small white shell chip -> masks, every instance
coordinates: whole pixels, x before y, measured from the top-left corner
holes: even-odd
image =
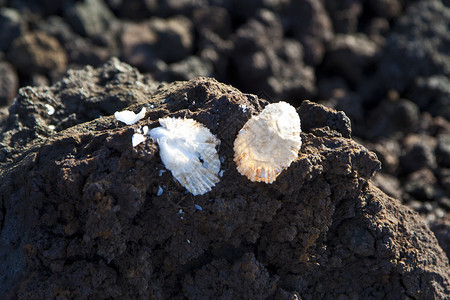
[[[134,133],[132,137],[132,146],[135,147],[146,140],[146,137],[143,135],[139,133]]]
[[[45,104],[45,106],[47,110],[48,115],[53,115],[55,112],[55,108],[52,106],[48,104]]]
[[[212,134],[208,128],[192,119],[172,118],[168,117],[159,120],[162,127],[155,128],[150,130],[149,134],[159,145],[161,159],[167,169],[171,171],[173,176],[190,192],[194,195],[201,195],[209,191],[219,181],[218,174],[220,170],[220,160],[216,148],[221,142]]]
[[[117,120],[122,122],[128,125],[132,125],[134,124],[145,116],[146,112],[146,108],[144,106],[138,114],[135,114],[134,112],[126,110],[120,112],[116,111],[114,114],[114,115]]]
[[[252,181],[272,183],[283,170],[289,167],[293,160],[297,158],[299,150],[301,146],[300,130],[300,119],[294,107],[285,102],[267,105],[259,115],[251,117],[239,132],[234,142],[234,161],[236,162],[238,172]]]

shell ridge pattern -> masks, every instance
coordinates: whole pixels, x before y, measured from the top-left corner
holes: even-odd
[[[203,125],[192,119],[167,117],[159,120],[162,127],[152,129],[148,134],[156,141],[160,147],[160,157],[166,168],[170,170],[175,179],[189,191],[194,195],[201,195],[209,191],[219,180],[218,173],[220,170],[220,162],[216,147],[220,144],[218,139]]]
[[[239,132],[234,143],[234,160],[236,163],[238,172],[252,181],[270,183],[274,182],[279,174],[285,169],[289,167],[293,160],[297,158],[301,145],[300,130],[300,119],[294,107],[284,101],[279,103],[267,105],[260,114],[249,119]]]

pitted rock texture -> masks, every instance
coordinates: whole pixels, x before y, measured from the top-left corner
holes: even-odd
[[[104,114],[101,118],[89,119],[87,98],[107,99],[113,90],[119,96],[140,86],[139,82],[115,81],[104,74],[115,74],[114,78],[141,78],[137,71],[114,60],[99,69],[87,69],[96,88],[77,89],[63,82],[87,83],[75,79],[86,75],[86,70],[70,72],[64,80],[48,88],[30,88],[18,103],[29,102],[28,110],[13,110],[17,117],[7,119],[2,141],[21,132],[23,119],[38,120],[40,95],[47,93],[58,95],[72,93],[71,104],[80,108],[74,116],[74,126],[60,126],[52,133],[41,134],[39,126],[28,126],[20,153],[9,146],[3,148],[5,160],[1,165],[0,204],[1,237],[0,244],[0,297],[8,299],[75,298],[227,299],[234,298],[254,299],[373,298],[443,298],[449,293],[448,260],[433,234],[417,214],[372,186],[369,180],[381,166],[375,155],[349,138],[351,129],[345,115],[305,101],[298,110],[301,118],[307,120],[310,113],[324,116],[315,122],[311,119],[301,135],[303,143],[297,160],[271,184],[253,183],[237,172],[233,160],[233,142],[239,130],[251,116],[260,112],[269,102],[208,78],[202,78],[162,85],[156,91],[135,94],[127,100],[134,104],[127,108],[136,112],[147,107],[147,115],[135,125],[127,126]],[[220,182],[209,193],[194,197],[173,179],[159,158],[157,144],[150,139],[134,148],[131,143],[132,134],[142,126],[157,127],[159,117],[190,117],[205,125],[222,141],[218,150],[224,172]],[[70,111],[62,96],[54,99],[58,112],[53,117],[57,125]],[[122,65],[122,72],[111,71],[111,64]]]
[[[101,68],[95,69],[89,66],[79,71],[69,70],[61,81],[50,87],[25,87],[20,89],[14,102],[9,109],[9,118],[0,130],[0,161],[4,162],[21,152],[32,141],[50,137],[56,132],[66,129],[80,123],[86,122],[115,112],[135,103],[147,103],[151,95],[158,85],[149,75],[143,75],[128,65],[113,58]],[[49,115],[48,105],[54,108],[54,113]]]

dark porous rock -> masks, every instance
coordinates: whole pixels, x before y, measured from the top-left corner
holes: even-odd
[[[421,169],[416,171],[408,175],[406,182],[404,186],[405,191],[415,199],[422,201],[429,201],[433,199],[435,195],[436,191],[435,187],[436,183],[436,178],[431,170],[426,168]]]
[[[56,38],[55,38],[40,30],[27,33],[14,40],[14,41],[8,53],[8,58],[15,67],[21,72],[30,76],[33,73],[43,73],[48,75],[57,76],[66,70],[67,64],[67,55],[64,49]]]
[[[389,174],[377,172],[375,175],[372,179],[372,183],[379,188],[388,195],[392,197],[397,199],[401,199],[402,197],[402,190],[400,181],[395,177]],[[383,169],[384,169],[384,165],[382,164]]]
[[[24,25],[21,14],[17,11],[15,9],[3,7],[4,8],[0,8],[0,51],[4,51],[4,52],[8,51],[13,40],[17,38],[22,33]]]
[[[233,62],[233,71],[236,75],[235,82],[242,90],[262,96],[270,100],[279,99],[284,99],[292,101],[311,97],[315,91],[315,76],[312,68],[304,65],[303,60],[303,49],[300,43],[294,40],[288,39],[282,40],[282,31],[281,20],[273,12],[266,10],[259,10],[256,16],[240,27],[235,34],[235,43],[231,58]]]
[[[417,131],[420,118],[420,111],[415,103],[407,99],[401,99],[394,101],[390,101],[388,100],[384,101],[369,113],[367,124],[367,129],[365,134],[365,137],[372,139],[382,137],[402,136],[412,132]]]
[[[450,195],[450,168],[440,168],[438,176],[440,184],[445,190],[447,195]]]
[[[140,103],[150,96],[157,86],[150,77],[142,75],[128,65],[122,63],[116,59],[112,59],[100,69],[94,69],[89,66],[79,71],[69,70],[61,81],[50,87],[26,87],[19,90],[17,97],[9,110],[9,116],[7,121],[1,129],[0,136],[0,162],[10,159],[15,155],[19,153],[30,143],[35,140],[46,139],[58,132],[80,123],[86,122],[107,115],[111,115],[116,111],[136,103]],[[53,107],[54,112],[50,114]]]
[[[310,65],[317,65],[321,63],[325,52],[325,45],[333,38],[333,31],[331,21],[323,5],[323,1],[307,0],[291,0],[285,2],[283,6],[280,9],[280,13],[283,19],[286,23],[286,30],[291,31],[294,37],[295,38],[300,41],[304,48],[305,56],[305,62]]]
[[[342,74],[353,83],[357,83],[363,80],[367,68],[374,64],[376,60],[378,52],[378,46],[364,35],[346,35],[338,34],[329,44],[325,62],[330,70],[335,70]]]
[[[436,221],[431,224],[431,229],[434,233],[439,242],[440,245],[446,253],[448,258],[450,259],[450,213],[447,213],[445,217],[437,219]]]
[[[190,20],[184,17],[173,17],[168,19],[152,18],[148,21],[140,23],[129,23],[124,25],[121,34],[122,54],[125,61],[145,71],[153,71],[156,61],[160,60],[169,63],[181,60],[185,58],[191,54],[193,46],[193,41],[192,24]]]
[[[426,168],[435,169],[437,165],[435,153],[436,143],[436,139],[430,136],[419,134],[410,134],[404,139],[403,144],[404,144],[403,153],[400,157],[400,163],[402,167],[404,172],[410,173],[425,167]]]
[[[365,31],[369,38],[370,39],[374,42],[380,47],[383,47],[385,44],[386,37],[390,29],[390,26],[389,21],[383,18],[373,18],[366,27]]]
[[[196,32],[198,36],[196,40],[196,45],[199,55],[203,62],[211,64],[213,68],[213,73],[208,76],[214,75],[214,77],[225,81],[229,75],[230,57],[230,52],[233,48],[233,42],[230,38],[232,33],[232,19],[230,13],[225,8],[219,7],[203,7],[195,10],[193,20]],[[190,79],[195,77],[190,77]]]
[[[8,107],[0,107],[0,126],[3,126],[3,122],[7,119],[9,113],[8,112]]]
[[[439,116],[438,117],[432,118],[430,125],[426,130],[432,134],[434,136],[438,136],[442,134],[446,135],[446,134],[450,133],[450,120],[447,120]]]
[[[440,134],[438,137],[438,141],[436,149],[436,153],[438,162],[439,165],[443,167],[450,167],[450,132],[447,134]]]
[[[379,160],[381,161],[382,165],[383,172],[394,175],[398,174],[399,164],[399,158],[402,153],[401,147],[398,141],[394,139],[382,138],[376,143],[367,143],[365,144],[370,150],[375,152]]]
[[[114,14],[109,9],[107,5],[101,0],[84,0],[77,2],[68,2],[64,9],[64,16],[67,21],[75,32],[83,36],[88,37],[101,43],[105,43],[102,39],[107,36],[106,31],[107,33],[116,21]]]
[[[429,111],[434,116],[441,116],[450,121],[450,80],[448,76],[442,75],[437,75],[424,78],[419,76],[415,81],[409,93],[411,100],[418,104],[419,107],[423,110]]]
[[[148,113],[136,124],[127,126],[108,115],[79,125],[86,117],[75,117],[76,125],[28,143],[21,153],[1,165],[2,179],[0,183],[1,214],[0,271],[4,279],[0,283],[1,298],[27,299],[66,298],[176,299],[187,298],[218,299],[257,299],[299,297],[303,299],[348,297],[371,298],[443,298],[449,292],[448,261],[433,234],[418,215],[372,186],[369,181],[381,165],[374,154],[348,137],[350,133],[343,114],[307,102],[302,106],[309,109],[310,119],[302,108],[299,113],[309,127],[326,134],[319,136],[309,131],[301,133],[302,145],[298,158],[271,184],[252,182],[237,172],[233,157],[233,143],[238,132],[249,118],[261,111],[268,102],[211,79],[203,78],[163,85],[152,94],[144,93],[137,71],[115,61],[99,69],[69,72],[66,78],[52,87],[54,95],[70,95],[71,104],[85,110],[86,97],[95,90],[97,100],[107,99],[122,89],[130,91],[133,112],[145,106]],[[133,148],[131,141],[133,134],[142,126],[157,127],[158,119],[165,116],[193,118],[208,127],[221,141],[218,151],[222,161],[223,177],[209,193],[195,197],[176,181],[161,161],[157,144],[150,138]],[[28,119],[21,114],[36,115],[43,112],[30,104],[26,110],[15,111],[15,119],[8,119],[10,131],[18,133],[14,121]],[[41,103],[44,94],[29,93],[29,103]],[[322,128],[336,125],[342,136],[329,134]],[[313,116],[323,116],[315,124]],[[86,84],[84,90],[76,84]]]
[[[117,49],[111,45],[109,48],[95,44],[90,40],[82,37],[73,31],[69,25],[61,18],[57,16],[52,16],[46,19],[46,22],[40,22],[38,28],[50,35],[57,38],[60,43],[66,51],[70,66],[77,65],[83,66],[86,65],[98,66],[106,62],[112,54],[116,54]]]
[[[138,0],[105,0],[105,3],[117,17],[121,19],[134,20],[138,21],[147,18],[151,16],[154,11],[158,8],[158,0],[144,0],[146,1]]]
[[[189,57],[181,61],[170,64],[166,70],[166,72],[156,79],[163,81],[167,81],[170,82],[180,80],[188,80],[197,77],[208,77],[212,76],[213,72],[213,67],[211,63],[196,56],[189,56]]]
[[[224,39],[230,35],[232,31],[231,21],[231,17],[229,13],[225,8],[213,6],[203,7],[196,9],[193,13],[193,21],[195,26],[199,32],[206,31],[212,32],[216,34],[220,37]]]
[[[253,253],[245,253],[241,258],[230,264],[225,258],[216,259],[202,267],[201,269],[195,271],[192,275],[188,274],[183,283],[183,290],[187,299],[208,299],[214,295],[222,298],[237,297],[244,299],[263,299],[274,294],[280,277],[271,275],[264,265],[258,261]]]
[[[325,99],[336,98],[348,92],[348,82],[344,78],[335,76],[337,77],[328,77],[322,78],[317,82],[318,90],[318,95],[319,99]]]
[[[351,34],[356,32],[359,24],[359,19],[363,10],[362,1],[358,0],[325,0],[325,6],[327,10],[330,15],[332,22],[334,31],[337,33]]]
[[[166,18],[170,16],[179,15],[183,15],[190,16],[194,10],[205,6],[208,2],[213,7],[216,1],[218,5],[221,2],[230,2],[232,1],[215,0],[210,0],[206,1],[202,0],[167,0],[163,1],[157,0],[146,0],[146,5],[150,11],[152,15],[155,15]],[[124,1],[125,3],[128,1]]]
[[[19,85],[19,79],[17,74],[14,68],[10,64],[6,62],[0,61],[0,106],[6,106],[10,105],[17,92]]]
[[[49,86],[50,84],[49,78],[47,76],[36,73],[29,75],[27,82],[26,80],[26,84],[27,86],[40,87]]]
[[[345,113],[350,119],[353,125],[359,125],[363,122],[365,122],[364,117],[364,112],[362,104],[362,100],[358,94],[344,89],[336,89],[334,95],[327,101],[323,103],[325,106],[333,108],[339,111],[345,111]],[[353,126],[355,130],[360,128],[360,126]],[[363,134],[358,134],[359,137]]]
[[[402,0],[368,0],[368,4],[370,8],[374,13],[376,15],[381,17],[390,19],[391,18],[398,17],[402,11]]]
[[[422,76],[427,77],[438,74],[448,76],[450,75],[450,37],[447,26],[442,24],[450,24],[450,7],[444,6],[440,0],[431,0],[427,1],[419,1],[415,2],[408,7],[404,15],[400,17],[388,39],[380,66],[380,78],[384,83],[385,87],[395,89],[403,93],[411,84],[417,76]]]
[[[225,80],[229,74],[230,66],[230,54],[233,48],[233,42],[230,40],[225,40],[221,39],[218,35],[210,31],[206,30],[201,32],[201,35],[199,45],[200,57],[203,61],[211,63],[213,65],[215,78],[221,78]]]
[[[319,104],[312,102],[308,100],[304,100],[298,110],[301,120],[301,124],[302,130],[308,132],[316,128],[328,127],[332,130],[336,131],[340,135],[349,139],[351,135],[351,124],[350,119],[346,116],[344,112],[331,109],[325,107]]]

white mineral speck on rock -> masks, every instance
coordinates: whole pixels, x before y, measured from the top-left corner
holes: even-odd
[[[243,113],[244,112],[245,113],[248,109],[249,108],[245,105],[240,105],[240,107]]]
[[[56,127],[54,125],[50,125],[47,127],[51,130],[55,130]]]
[[[143,135],[139,133],[135,133],[134,135],[133,133],[132,140],[132,146],[135,147],[146,140],[146,137]]]
[[[145,116],[146,110],[146,109],[144,106],[138,114],[135,114],[134,112],[126,110],[119,112],[118,111],[114,113],[116,120],[120,121],[128,125],[132,125],[134,124]]]
[[[45,106],[47,110],[48,115],[53,115],[55,112],[55,108],[52,106],[48,104],[45,104]]]
[[[158,188],[157,196],[161,196],[163,194],[163,190],[159,185]]]

